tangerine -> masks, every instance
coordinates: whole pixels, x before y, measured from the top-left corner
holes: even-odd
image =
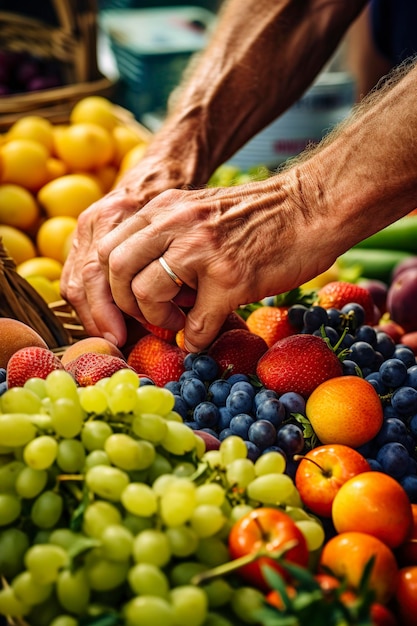
[[[380,399],[374,387],[367,381],[359,377],[346,375],[329,379],[318,386],[310,395],[306,404],[306,414],[319,440],[324,444],[343,444],[356,448],[371,440],[380,430],[383,420],[383,411]]]
[[[413,522],[412,507],[407,494],[399,482],[387,474],[377,471],[365,471],[351,478],[341,485],[334,498],[332,508],[332,518],[336,531],[340,533],[353,530],[367,533],[377,537],[391,548],[396,548],[402,544],[410,534]]]

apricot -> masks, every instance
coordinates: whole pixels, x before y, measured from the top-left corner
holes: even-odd
[[[48,348],[48,345],[38,332],[26,324],[13,318],[4,317],[0,317],[0,367],[6,368],[10,357],[18,350],[22,348],[34,346]]]
[[[121,358],[124,358],[122,353],[116,345],[102,337],[88,337],[82,339],[67,347],[64,352],[61,358],[62,365],[65,365],[79,356],[88,353],[94,353],[107,354]]]

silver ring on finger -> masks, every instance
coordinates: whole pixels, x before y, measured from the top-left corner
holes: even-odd
[[[164,256],[162,256],[157,259],[162,267],[174,283],[180,288],[182,287],[184,283],[175,273],[168,264],[163,257]]]

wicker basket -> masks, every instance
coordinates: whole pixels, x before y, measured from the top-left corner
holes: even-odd
[[[77,101],[86,96],[94,94],[110,97],[114,90],[115,84],[99,72],[97,61],[97,0],[41,0],[44,7],[49,1],[56,16],[56,25],[27,15],[4,11],[0,11],[0,50],[19,52],[28,52],[40,58],[56,61],[59,65],[64,86],[25,93],[0,96],[0,131],[7,129],[13,122],[25,113],[44,115],[54,122],[59,123],[66,119],[69,111]]]

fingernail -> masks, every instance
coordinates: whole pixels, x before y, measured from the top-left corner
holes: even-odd
[[[118,341],[114,335],[110,333],[103,333],[103,337],[108,341],[116,346],[118,346]]]

